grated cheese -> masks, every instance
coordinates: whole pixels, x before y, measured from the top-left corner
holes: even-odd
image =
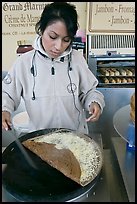
[[[74,155],[78,161],[80,165],[81,170],[81,174],[80,181],[82,183],[98,175],[98,170],[102,164],[100,163],[102,162],[100,158],[101,151],[98,151],[98,146],[95,145],[95,141],[91,139],[90,142],[86,141],[85,139],[78,136],[71,132],[63,133],[65,132],[55,132],[54,134],[46,135],[35,139],[36,142],[44,142],[52,144],[55,144],[57,149],[69,149]]]

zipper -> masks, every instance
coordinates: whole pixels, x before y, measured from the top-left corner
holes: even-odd
[[[56,91],[55,78],[54,76],[53,80],[54,90],[54,97],[55,103],[56,105],[57,104]],[[52,58],[52,64],[51,71],[51,75],[55,75],[55,71],[54,62],[54,58]],[[56,114],[55,118],[56,116],[56,118],[54,122],[54,126],[57,127],[57,122],[58,124],[57,120],[58,122],[57,117],[58,119],[58,114]],[[57,108],[57,107],[55,104],[55,108],[56,110]],[[57,111],[58,110],[54,111],[57,112]]]
[[[53,75],[55,75],[55,70],[53,60],[54,62],[54,58],[52,58],[52,62],[51,73]]]

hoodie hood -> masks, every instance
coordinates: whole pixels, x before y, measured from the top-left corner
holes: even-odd
[[[34,49],[38,51],[43,55],[48,56],[46,57],[51,59],[51,57],[49,57],[45,50],[43,48],[41,44],[41,36],[37,36],[34,42],[34,46],[33,44]],[[72,47],[69,47],[66,51],[61,54],[63,55],[61,55],[57,58],[53,59],[56,61],[60,61],[60,59],[69,55],[72,51]]]

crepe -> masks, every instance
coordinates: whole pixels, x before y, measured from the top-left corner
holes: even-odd
[[[78,134],[72,131],[68,132],[56,131],[51,133],[32,138],[22,142],[23,145],[38,156],[44,161],[48,163],[50,165],[55,168],[69,178],[76,182],[82,186],[86,186],[88,184],[97,176],[100,171],[101,170],[103,161],[102,156],[102,152],[99,145],[92,139],[86,135]]]

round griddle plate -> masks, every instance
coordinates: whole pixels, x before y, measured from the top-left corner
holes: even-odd
[[[86,194],[95,184],[98,178],[99,174],[97,176],[91,183],[84,187],[83,187],[65,176],[60,172],[43,161],[37,156],[29,150],[25,148],[28,154],[36,165],[41,169],[41,174],[37,174],[29,164],[18,147],[15,141],[6,148],[2,155],[3,164],[7,164],[7,166],[3,172],[2,177],[2,183],[5,190],[18,200],[24,202],[29,201],[35,202],[39,202],[50,201],[48,202],[57,201],[69,201]],[[43,134],[46,134],[55,130],[53,129],[44,129],[46,130],[41,130],[29,133],[19,138],[21,142],[27,139],[39,136]]]

